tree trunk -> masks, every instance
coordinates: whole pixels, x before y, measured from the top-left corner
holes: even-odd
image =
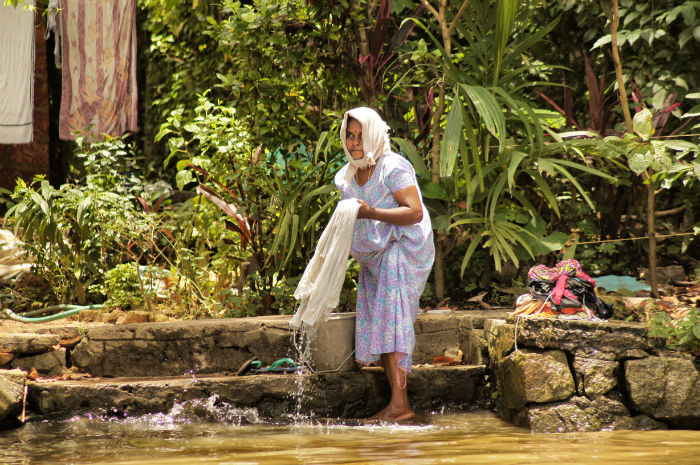
[[[651,287],[653,296],[659,298],[656,270],[656,254],[655,217],[654,213],[655,205],[655,192],[652,178],[646,170],[642,175],[644,181],[647,189],[647,225],[649,241],[648,259],[649,265],[649,283]],[[618,0],[612,0],[613,10],[613,14],[611,26],[611,41],[613,62],[614,62],[621,104],[625,121],[626,128],[630,135],[634,133],[633,123],[628,104],[626,90],[622,73],[621,61],[617,43],[617,32],[619,25],[619,11]]]
[[[648,246],[649,278],[649,282],[652,294],[655,298],[659,298],[656,264],[656,245],[657,245],[655,233],[655,191],[653,181],[648,173],[644,171],[643,176],[645,180],[647,192],[647,233],[649,242]]]

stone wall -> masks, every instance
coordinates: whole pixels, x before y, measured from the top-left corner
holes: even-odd
[[[538,432],[594,431],[616,429],[700,428],[700,375],[697,359],[663,349],[659,341],[648,338],[646,325],[633,323],[531,318],[516,318],[510,315],[506,320],[489,320],[485,328],[490,368],[496,380],[498,414],[505,420]]]
[[[419,408],[443,405],[459,405],[463,408],[494,408],[502,419],[538,432],[594,431],[618,429],[700,428],[700,377],[697,358],[662,349],[660,341],[649,339],[645,324],[529,318],[516,319],[505,312],[464,312],[421,314],[416,322],[416,342],[413,371],[408,380],[410,401]],[[33,326],[30,332],[7,332],[0,322],[0,368],[20,368],[31,377],[62,378],[66,381],[29,383],[29,403],[42,414],[109,404],[111,397],[102,398],[100,381],[114,387],[104,390],[120,395],[112,399],[126,411],[155,408],[180,400],[176,381],[172,390],[163,391],[163,403],[146,401],[158,382],[168,386],[167,377],[203,378],[213,374],[229,376],[201,392],[218,393],[225,402],[236,401],[237,389],[254,389],[270,393],[254,405],[262,412],[288,411],[291,404],[277,405],[286,396],[265,384],[264,377],[250,382],[230,375],[245,361],[256,355],[266,365],[281,357],[297,357],[287,316],[238,319],[183,321],[135,324],[88,324],[67,321],[49,327]],[[351,393],[354,383],[366,383],[367,371],[317,374],[305,381],[321,397],[306,399],[308,410],[331,416],[362,416],[377,405],[349,405],[342,399],[361,398],[367,393]],[[447,366],[439,372],[430,364],[437,355],[458,359],[467,366]],[[371,390],[388,395],[385,377],[374,373]],[[16,414],[17,389],[7,389],[8,407],[9,416]],[[124,377],[145,377],[144,384],[122,385]],[[83,381],[74,380],[83,375],[89,377]],[[132,391],[146,393],[142,396],[132,395]]]

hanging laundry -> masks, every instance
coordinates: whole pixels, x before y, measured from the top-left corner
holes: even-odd
[[[135,13],[135,0],[60,0],[62,56],[62,90],[59,129],[60,138],[66,140],[75,139],[76,133],[87,135],[90,140],[100,139],[103,134],[118,136],[128,131],[137,132],[137,92],[136,67],[137,51]]]
[[[49,38],[52,31],[54,34],[54,61],[57,68],[61,69],[61,24],[59,6],[59,0],[49,0],[49,4],[46,10],[47,26],[44,38],[46,40],[50,39]]]
[[[34,24],[34,10],[26,7],[34,7],[34,0],[26,0],[23,5],[19,4],[15,7],[8,5],[0,4],[0,143],[9,144],[30,143],[33,138],[33,94],[35,53]]]

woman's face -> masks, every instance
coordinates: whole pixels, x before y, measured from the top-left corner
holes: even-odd
[[[361,159],[364,155],[362,137],[362,128],[360,122],[349,117],[346,129],[346,143],[348,151],[353,158],[357,160]]]

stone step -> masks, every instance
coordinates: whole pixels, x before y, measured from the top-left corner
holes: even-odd
[[[43,418],[54,415],[74,415],[85,412],[123,417],[156,412],[168,412],[178,403],[216,398],[215,402],[237,408],[255,408],[261,417],[279,420],[288,415],[299,414],[326,417],[360,418],[373,414],[387,404],[390,396],[388,383],[382,369],[376,368],[364,368],[357,371],[311,374],[264,374],[240,376],[220,374],[153,378],[97,378],[78,380],[29,382],[28,403],[30,412]],[[455,366],[415,366],[408,378],[408,391],[411,404],[416,411],[431,411],[443,408],[468,409],[479,407],[484,408],[489,401],[491,393],[484,366],[459,365]]]
[[[256,356],[266,365],[284,357],[296,358],[293,333],[289,328],[290,315],[249,318],[182,321],[120,325],[99,323],[95,324],[84,324],[73,322],[52,325],[22,326],[23,330],[34,329],[37,333],[19,335],[3,331],[4,324],[0,326],[0,368],[19,367],[29,372],[34,366],[42,377],[58,376],[71,366],[94,376],[119,377],[145,376],[150,377],[172,376],[236,371],[246,360]],[[415,323],[416,341],[413,357],[414,364],[431,363],[436,356],[446,355],[456,358],[461,351],[465,363],[478,365],[485,363],[486,346],[483,328],[486,320],[505,317],[505,310],[490,311],[459,311],[444,313],[421,313]],[[58,352],[50,353],[60,346]]]

